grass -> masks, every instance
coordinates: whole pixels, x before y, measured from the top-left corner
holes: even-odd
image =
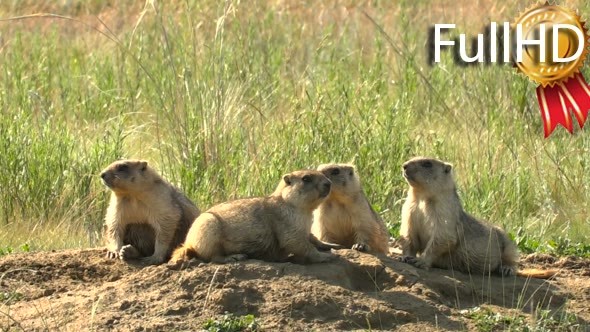
[[[16,250],[15,249],[9,246],[5,246],[7,247],[0,247],[0,256],[1,256],[12,253]],[[30,246],[27,242],[19,247],[18,250],[19,248],[21,252],[29,252],[30,250]]]
[[[577,331],[583,329],[574,315],[563,312],[553,313],[549,310],[538,310],[532,317],[528,317],[519,312],[513,313],[506,313],[496,312],[490,307],[475,307],[470,309],[461,311],[461,314],[473,322],[478,331],[482,332],[503,331]]]
[[[2,291],[4,292],[0,292],[0,303],[5,304],[10,304],[10,303],[18,301],[23,298],[23,294],[22,293],[14,292],[10,292]]]
[[[215,319],[208,319],[203,326],[204,331],[215,332],[228,332],[251,331],[255,331],[259,328],[254,315],[236,316],[231,313],[227,313]]]
[[[332,161],[356,163],[370,200],[396,236],[406,187],[399,166],[414,155],[434,156],[454,163],[461,197],[468,211],[504,227],[516,237],[524,251],[550,247],[554,243],[588,253],[589,218],[586,209],[590,194],[590,173],[586,171],[590,140],[587,130],[571,136],[561,129],[545,140],[532,83],[508,66],[456,66],[448,53],[440,65],[429,67],[425,48],[428,29],[433,23],[453,22],[469,33],[479,32],[487,20],[511,20],[530,3],[525,0],[502,6],[482,0],[474,16],[472,2],[460,1],[452,7],[436,2],[309,2],[304,5],[275,1],[178,1],[117,5],[104,1],[73,1],[61,2],[12,1],[0,3],[0,18],[48,12],[74,18],[38,17],[0,22],[0,194],[0,247],[17,248],[26,243],[33,250],[100,245],[101,226],[108,196],[97,175],[102,168],[118,158],[144,158],[204,208],[228,199],[270,193],[283,173]],[[588,14],[589,3],[570,1],[570,5]]]

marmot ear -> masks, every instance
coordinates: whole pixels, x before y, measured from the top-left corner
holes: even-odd
[[[141,171],[145,171],[147,167],[148,163],[147,161],[141,160],[143,161],[139,161],[141,162],[139,163]]]
[[[287,174],[283,176],[283,180],[287,185],[291,185],[291,176],[288,174]]]
[[[446,173],[450,173],[452,169],[452,165],[448,163],[445,163],[444,166],[444,172]]]

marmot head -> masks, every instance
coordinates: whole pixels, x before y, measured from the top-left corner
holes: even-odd
[[[102,171],[100,175],[104,184],[117,194],[129,194],[136,193],[148,190],[160,179],[153,169],[149,168],[147,161],[139,160],[121,160],[112,163]]]
[[[437,159],[421,157],[415,157],[404,163],[402,167],[404,177],[409,184],[415,191],[422,192],[426,194],[432,194],[436,195],[437,193],[451,191],[455,190],[455,186],[452,171],[452,165]]]
[[[317,170],[323,173],[333,184],[330,197],[337,198],[341,196],[341,198],[352,196],[360,192],[361,189],[360,180],[353,164],[323,164],[318,167]]]
[[[330,180],[319,171],[309,170],[300,170],[284,175],[273,195],[282,197],[283,200],[301,208],[311,211],[318,207],[321,202],[330,194],[331,184]]]

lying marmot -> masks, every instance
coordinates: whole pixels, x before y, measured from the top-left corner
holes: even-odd
[[[297,171],[284,176],[276,191],[271,196],[241,199],[216,205],[197,218],[191,228],[183,245],[175,251],[170,261],[171,265],[177,267],[192,257],[196,257],[207,262],[223,263],[250,258],[271,261],[283,261],[291,254],[297,263],[313,263],[329,261],[334,255],[318,251],[309,239],[309,228],[312,218],[312,211],[329,195],[331,183],[322,173],[315,171]]]
[[[364,193],[357,173],[353,165],[347,164],[324,164],[317,168],[332,181],[332,191],[328,197],[318,208],[314,213],[314,221],[311,232],[322,241],[336,243],[355,250],[387,254],[389,249],[389,233],[384,223],[377,213],[373,210]]]
[[[112,163],[100,175],[105,185],[109,187],[112,191],[110,203],[105,217],[108,257],[126,260],[139,259],[146,264],[161,264],[169,258],[172,252],[184,239],[192,223],[199,214],[199,209],[183,194],[164,179],[144,161],[136,160],[123,160]]]
[[[416,157],[403,164],[403,174],[410,186],[407,199],[402,210],[402,223],[398,243],[402,246],[403,260],[414,264],[419,267],[427,269],[431,266],[448,269],[454,269],[467,273],[487,274],[493,272],[503,275],[516,275],[519,257],[517,248],[502,229],[479,221],[464,211],[458,195],[453,177],[451,164],[435,159]],[[518,275],[530,277],[546,278],[556,274],[551,271],[536,271],[528,273],[521,271]],[[420,256],[416,259],[418,252]]]

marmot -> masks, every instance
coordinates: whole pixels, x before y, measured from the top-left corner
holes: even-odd
[[[314,213],[314,220],[311,232],[320,240],[339,244],[355,250],[387,254],[389,249],[389,233],[383,221],[370,205],[363,191],[359,177],[353,165],[349,164],[323,164],[317,169],[332,181],[332,191],[328,197],[318,208]]]
[[[184,244],[174,252],[169,264],[175,267],[195,256],[206,262],[224,263],[249,258],[271,261],[284,261],[290,254],[297,263],[311,263],[324,262],[334,258],[332,254],[318,251],[309,238],[309,228],[312,218],[312,212],[330,193],[331,182],[320,172],[303,170],[284,175],[276,191],[271,196],[240,199],[216,205],[198,217],[189,231]]]
[[[176,188],[162,178],[146,161],[136,160],[120,160],[109,165],[100,175],[105,185],[112,190],[111,199],[105,216],[108,257],[126,260],[139,259],[146,264],[161,264],[169,258],[172,252],[184,239],[192,223],[199,214],[199,209],[183,194]]]
[[[540,274],[521,272],[517,273],[519,254],[516,246],[502,229],[478,220],[464,211],[456,189],[451,164],[435,159],[417,157],[403,163],[403,175],[410,186],[407,199],[402,208],[402,219],[399,242],[402,248],[403,260],[412,263],[421,268],[429,269],[431,266],[448,269],[454,269],[467,273],[487,274],[493,272],[506,276],[515,274],[528,277],[547,278],[554,274],[548,270]],[[415,254],[420,254],[418,259]]]

